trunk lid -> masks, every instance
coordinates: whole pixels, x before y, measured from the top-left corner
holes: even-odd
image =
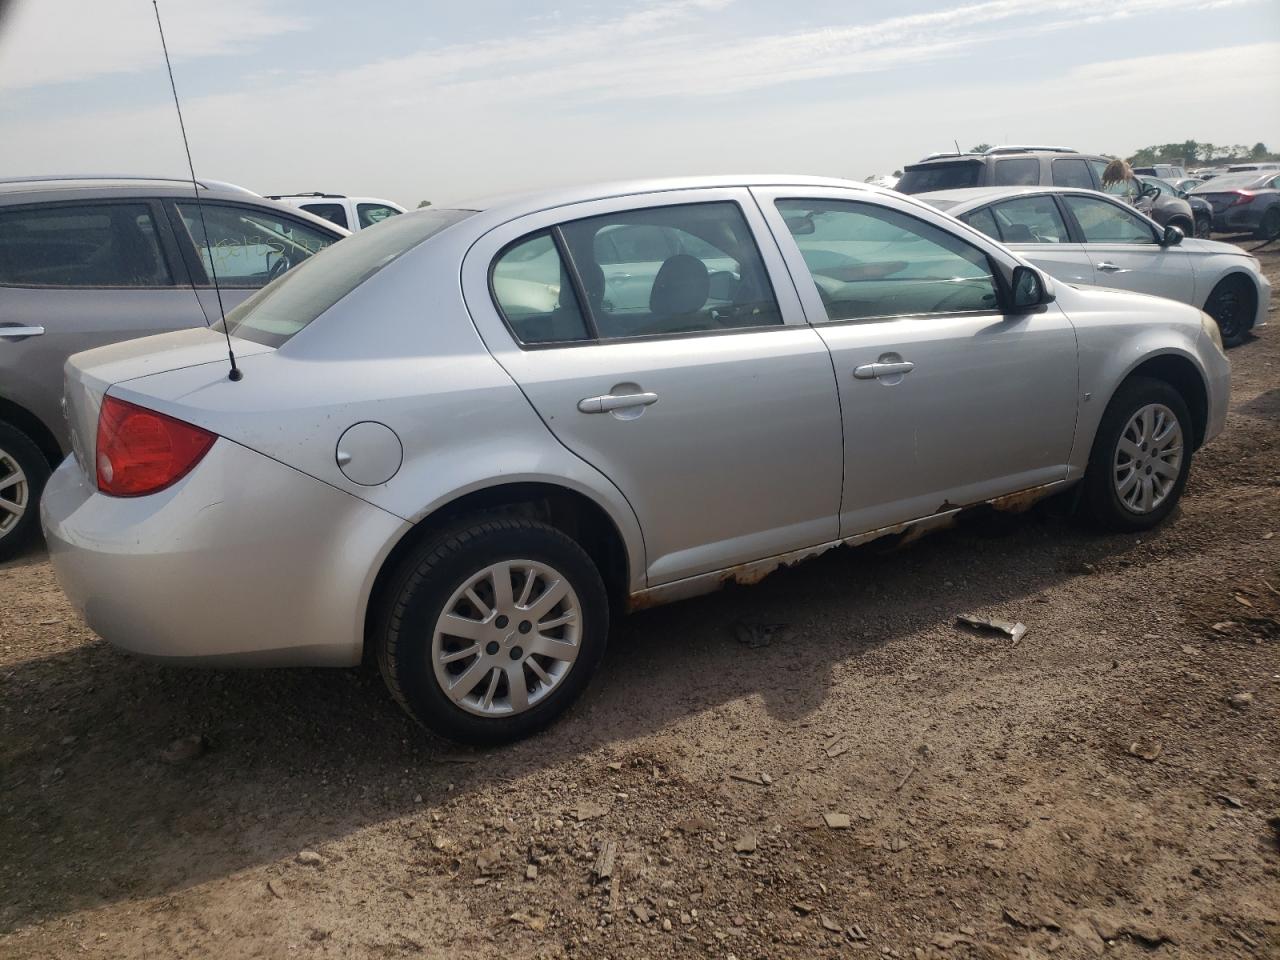
[[[221,332],[208,328],[195,328],[112,344],[75,354],[68,358],[64,367],[64,388],[63,411],[68,424],[73,452],[82,470],[90,477],[96,476],[96,444],[98,417],[103,398],[112,385],[158,373],[211,363],[229,364],[225,337]],[[238,359],[262,353],[274,352],[273,347],[232,337],[232,342]]]

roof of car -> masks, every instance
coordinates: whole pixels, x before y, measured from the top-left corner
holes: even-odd
[[[1098,191],[1081,188],[1046,185],[1030,186],[993,186],[924,192],[913,195],[917,199],[934,206],[938,200],[946,205],[939,208],[950,212],[959,207],[972,207],[988,201],[1022,195],[1053,193],[1069,193],[1089,195],[1099,195]]]
[[[28,194],[45,194],[56,191],[90,194],[99,191],[106,193],[144,193],[151,196],[191,195],[193,181],[189,178],[172,178],[149,176],[72,174],[68,175],[37,175],[0,178],[0,197]],[[220,181],[205,179],[196,179],[197,188],[209,194],[260,198],[258,194],[243,187]]]
[[[440,208],[462,209],[476,211],[506,211],[523,213],[583,202],[642,194],[699,189],[790,186],[807,187],[835,187],[896,196],[902,196],[887,188],[850,180],[811,176],[785,175],[714,175],[643,179],[551,188],[486,197],[461,202],[440,204]]]

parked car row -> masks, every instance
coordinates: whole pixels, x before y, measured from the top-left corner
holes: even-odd
[[[348,665],[375,657],[394,696],[421,722],[456,739],[497,743],[545,726],[576,699],[601,659],[612,621],[624,612],[747,581],[832,547],[932,529],[972,506],[1011,510],[1075,485],[1090,516],[1115,530],[1147,530],[1175,509],[1196,450],[1224,427],[1230,370],[1215,323],[1197,308],[1165,299],[1053,280],[1004,243],[1009,218],[992,191],[988,229],[959,220],[912,196],[843,180],[721,177],[569,189],[403,214],[311,255],[216,324],[76,353],[66,365],[66,409],[73,452],[49,479],[41,509],[57,578],[93,630],[121,648],[174,661]],[[1021,218],[1044,236],[1093,228],[1086,200],[1126,214],[1164,252],[1150,220],[1095,192],[1031,190],[1049,220]],[[228,378],[227,335],[244,377]]]

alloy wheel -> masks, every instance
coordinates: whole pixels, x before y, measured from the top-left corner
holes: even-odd
[[[30,498],[30,484],[17,460],[5,450],[0,449],[0,538],[6,536],[19,524],[26,512]]]
[[[1174,489],[1180,473],[1184,451],[1183,433],[1179,420],[1170,408],[1161,403],[1153,403],[1142,406],[1135,412],[1120,435],[1113,458],[1113,482],[1119,501],[1134,514],[1147,514],[1159,507]]]
[[[520,713],[536,705],[561,683],[573,666],[580,648],[582,617],[580,600],[567,578],[550,566],[537,561],[514,559],[493,564],[467,578],[452,594],[436,622],[430,653],[436,681],[453,703],[470,713],[489,718]]]

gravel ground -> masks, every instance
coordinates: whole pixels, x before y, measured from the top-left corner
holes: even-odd
[[[1198,455],[1184,506],[1166,526],[1142,538],[1097,536],[1068,518],[1063,501],[943,532],[903,550],[843,549],[745,588],[637,615],[618,627],[601,675],[568,718],[543,735],[502,751],[460,752],[421,733],[398,711],[372,671],[196,671],[143,664],[96,641],[63,600],[43,551],[0,568],[0,957],[676,957],[799,958],[868,955],[963,958],[1280,957],[1280,327],[1233,351],[1234,395],[1227,433]],[[956,628],[961,612],[1022,620],[1030,629],[1019,642]],[[1263,259],[1280,289],[1280,252]]]

